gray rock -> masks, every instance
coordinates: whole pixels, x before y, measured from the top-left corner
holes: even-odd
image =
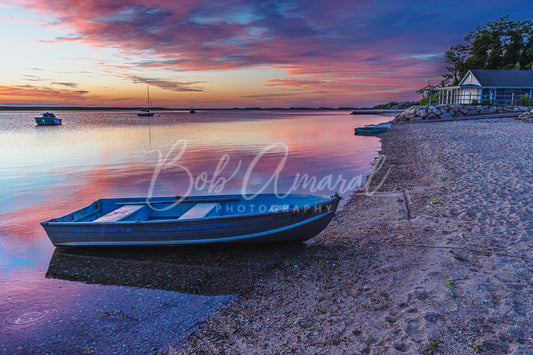
[[[395,117],[395,121],[404,121],[424,119],[436,119],[440,118],[447,119],[455,117],[469,116],[472,115],[511,112],[526,112],[532,114],[526,118],[532,121],[533,117],[533,108],[522,106],[484,106],[478,105],[474,106],[470,105],[448,105],[438,104],[440,105],[417,106],[413,106],[407,109]]]

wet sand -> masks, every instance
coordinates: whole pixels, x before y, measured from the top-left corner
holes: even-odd
[[[270,261],[269,272],[254,280],[254,285],[243,290],[236,301],[222,308],[189,335],[184,348],[170,349],[170,353],[253,354],[429,353],[454,354],[533,352],[533,213],[533,125],[511,119],[500,118],[470,121],[397,124],[381,136],[383,164],[372,176],[367,190],[374,193],[357,192],[323,233],[297,252],[277,253]]]

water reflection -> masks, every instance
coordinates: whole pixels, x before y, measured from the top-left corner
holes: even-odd
[[[251,289],[258,279],[267,277],[274,269],[282,264],[295,265],[317,247],[310,247],[302,243],[283,243],[277,244],[225,245],[213,246],[190,246],[167,248],[133,248],[87,248],[59,247],[54,251],[46,273],[47,278],[59,279],[97,284],[129,286],[167,290],[199,295],[229,295],[240,294]]]
[[[288,155],[276,185],[270,184],[263,192],[271,192],[276,188],[282,191],[290,187],[297,174],[321,178],[331,174],[351,178],[368,173],[370,163],[379,148],[378,138],[353,137],[353,127],[369,122],[384,121],[384,117],[354,117],[344,112],[309,113],[264,111],[260,112],[237,112],[213,111],[192,115],[182,112],[159,113],[150,121],[126,112],[61,112],[65,125],[58,127],[36,127],[30,118],[39,113],[13,113],[0,114],[0,187],[0,219],[3,232],[22,227],[21,236],[26,239],[42,238],[42,232],[34,228],[40,221],[69,212],[74,208],[103,197],[127,197],[146,196],[160,155],[165,156],[179,139],[187,143],[185,154],[172,164],[167,165],[157,177],[154,194],[161,196],[183,194],[192,184],[183,167],[195,178],[204,173],[212,177],[222,157],[226,155],[230,161],[219,177],[229,177],[239,167],[237,174],[217,193],[239,193],[243,184],[243,178],[253,158],[266,146],[280,144],[287,148]],[[284,149],[272,149],[256,166],[247,187],[251,190],[262,188],[278,166],[285,153]],[[193,189],[192,194],[208,194],[207,185],[200,189]],[[328,195],[335,191],[305,191],[301,189],[295,192],[314,192]]]
[[[69,348],[75,353],[93,350],[97,353],[124,352],[150,352],[160,344],[169,344],[178,339],[200,318],[228,298],[223,296],[196,296],[235,294],[245,291],[278,267],[293,267],[301,262],[311,263],[330,254],[320,252],[324,246],[284,245],[220,248],[207,247],[144,249],[54,249],[39,223],[50,218],[63,215],[101,198],[146,196],[160,155],[166,155],[178,139],[187,142],[187,149],[178,162],[195,177],[203,173],[213,176],[220,159],[225,155],[231,159],[218,177],[228,177],[241,164],[237,173],[225,183],[220,193],[240,193],[247,166],[265,146],[281,144],[288,149],[287,160],[276,182],[281,191],[289,189],[297,173],[320,178],[328,175],[350,177],[366,175],[380,145],[376,137],[358,137],[353,135],[353,127],[388,121],[389,117],[369,116],[350,116],[349,112],[327,111],[199,111],[194,115],[184,112],[159,112],[152,118],[137,117],[136,112],[74,111],[54,112],[63,122],[62,126],[36,128],[34,118],[42,112],[0,112],[0,282],[0,349],[1,353],[26,352],[61,352]],[[164,196],[180,195],[191,184],[185,171],[176,164],[165,167],[157,178],[153,195]],[[248,185],[250,191],[263,187],[284,156],[282,150],[270,150],[255,168]],[[126,314],[142,320],[143,327],[131,327],[130,318],[101,316],[108,314]],[[191,193],[206,194],[208,186],[198,186]],[[329,196],[333,192],[327,188],[318,192]],[[122,339],[129,339],[129,347],[124,349]],[[269,185],[264,192],[271,192],[275,186]],[[165,290],[187,292],[194,296]]]
[[[96,294],[110,292],[97,285],[86,285],[42,278],[47,268],[49,276],[107,284],[148,286],[154,283],[158,287],[202,294],[220,294],[237,292],[239,288],[246,289],[253,278],[261,277],[275,266],[282,254],[288,260],[295,260],[301,251],[297,248],[264,249],[220,252],[198,249],[193,261],[180,251],[154,251],[146,255],[131,250],[127,256],[99,254],[91,255],[76,251],[54,250],[39,222],[63,215],[101,198],[147,196],[159,156],[167,154],[178,140],[187,142],[187,148],[176,164],[166,166],[157,177],[154,192],[156,196],[182,195],[190,184],[189,176],[180,166],[185,167],[194,178],[205,172],[212,178],[222,157],[229,157],[228,163],[218,177],[230,177],[239,166],[238,172],[217,193],[240,193],[247,168],[259,152],[269,145],[286,146],[288,154],[275,185],[268,185],[263,192],[272,192],[276,186],[282,193],[289,189],[298,174],[322,178],[329,175],[350,178],[366,175],[380,146],[378,138],[353,136],[353,127],[388,121],[389,117],[351,115],[347,112],[333,111],[199,111],[194,115],[184,112],[159,112],[152,118],[137,117],[136,112],[88,111],[56,111],[56,115],[63,120],[63,125],[52,127],[36,127],[34,117],[42,112],[0,112],[0,253],[0,295],[6,302],[0,302],[0,311],[18,308],[22,311],[23,305],[53,300],[59,292],[63,300],[70,291],[73,299],[93,300]],[[262,188],[275,171],[284,155],[285,149],[273,149],[261,159],[250,176],[247,187],[251,191]],[[13,322],[23,322],[39,318],[34,308],[16,314]],[[232,279],[234,258],[239,258],[244,275]],[[99,270],[99,263],[106,264],[105,270],[117,269],[121,282],[108,279],[115,273]],[[195,186],[191,194],[209,194],[207,184]],[[313,192],[329,195],[336,191],[327,187],[318,192],[303,188],[294,192]],[[74,304],[62,303],[60,311],[67,314]],[[176,280],[191,275],[190,281],[181,284]],[[229,276],[232,287],[225,289],[224,284]],[[202,251],[213,258],[208,260],[201,256]],[[82,271],[83,259],[90,269]],[[60,290],[55,287],[58,282],[63,282]],[[152,271],[161,277],[158,282]],[[163,263],[155,262],[161,256]],[[48,293],[39,292],[48,287]],[[128,291],[112,291],[118,294]]]

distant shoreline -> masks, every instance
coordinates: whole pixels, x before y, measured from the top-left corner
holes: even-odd
[[[78,111],[94,111],[98,110],[100,111],[104,110],[109,111],[128,111],[146,109],[143,107],[90,107],[48,106],[0,106],[0,111]],[[322,110],[341,111],[358,110],[357,108],[349,107],[334,108],[322,107],[315,108],[301,107],[279,108],[263,108],[249,107],[247,108],[194,108],[196,111],[201,110],[313,110],[317,111]],[[159,107],[155,108],[151,108],[151,111],[187,111],[191,110],[191,107],[187,108],[172,108]]]
[[[357,115],[370,114],[389,114],[400,113],[406,111],[403,109],[355,109],[351,114]]]

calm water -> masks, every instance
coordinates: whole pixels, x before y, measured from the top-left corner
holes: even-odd
[[[233,111],[199,111],[193,115],[186,112],[161,112],[150,118],[137,117],[135,112],[96,112],[56,111],[56,115],[63,120],[63,126],[37,128],[33,118],[43,112],[0,112],[0,323],[5,343],[0,349],[8,351],[22,345],[23,350],[47,349],[46,344],[39,348],[36,344],[50,334],[50,327],[75,327],[67,319],[96,317],[93,323],[104,320],[94,309],[94,299],[111,310],[120,297],[130,300],[170,298],[180,305],[175,311],[182,315],[184,306],[198,317],[227,300],[222,296],[185,295],[175,292],[89,284],[44,278],[54,249],[38,222],[68,213],[99,198],[108,197],[168,196],[188,194],[277,192],[281,194],[287,191],[328,195],[337,191],[349,197],[348,187],[361,181],[368,172],[380,146],[378,138],[353,136],[353,127],[387,121],[391,117],[377,116],[354,116],[345,111]],[[141,315],[157,314],[157,305],[152,305],[141,311],[135,308]],[[312,183],[305,185],[300,179],[305,175]],[[90,344],[85,344],[93,350],[106,350]],[[160,327],[154,319],[154,333]],[[61,339],[55,343],[61,349]]]

